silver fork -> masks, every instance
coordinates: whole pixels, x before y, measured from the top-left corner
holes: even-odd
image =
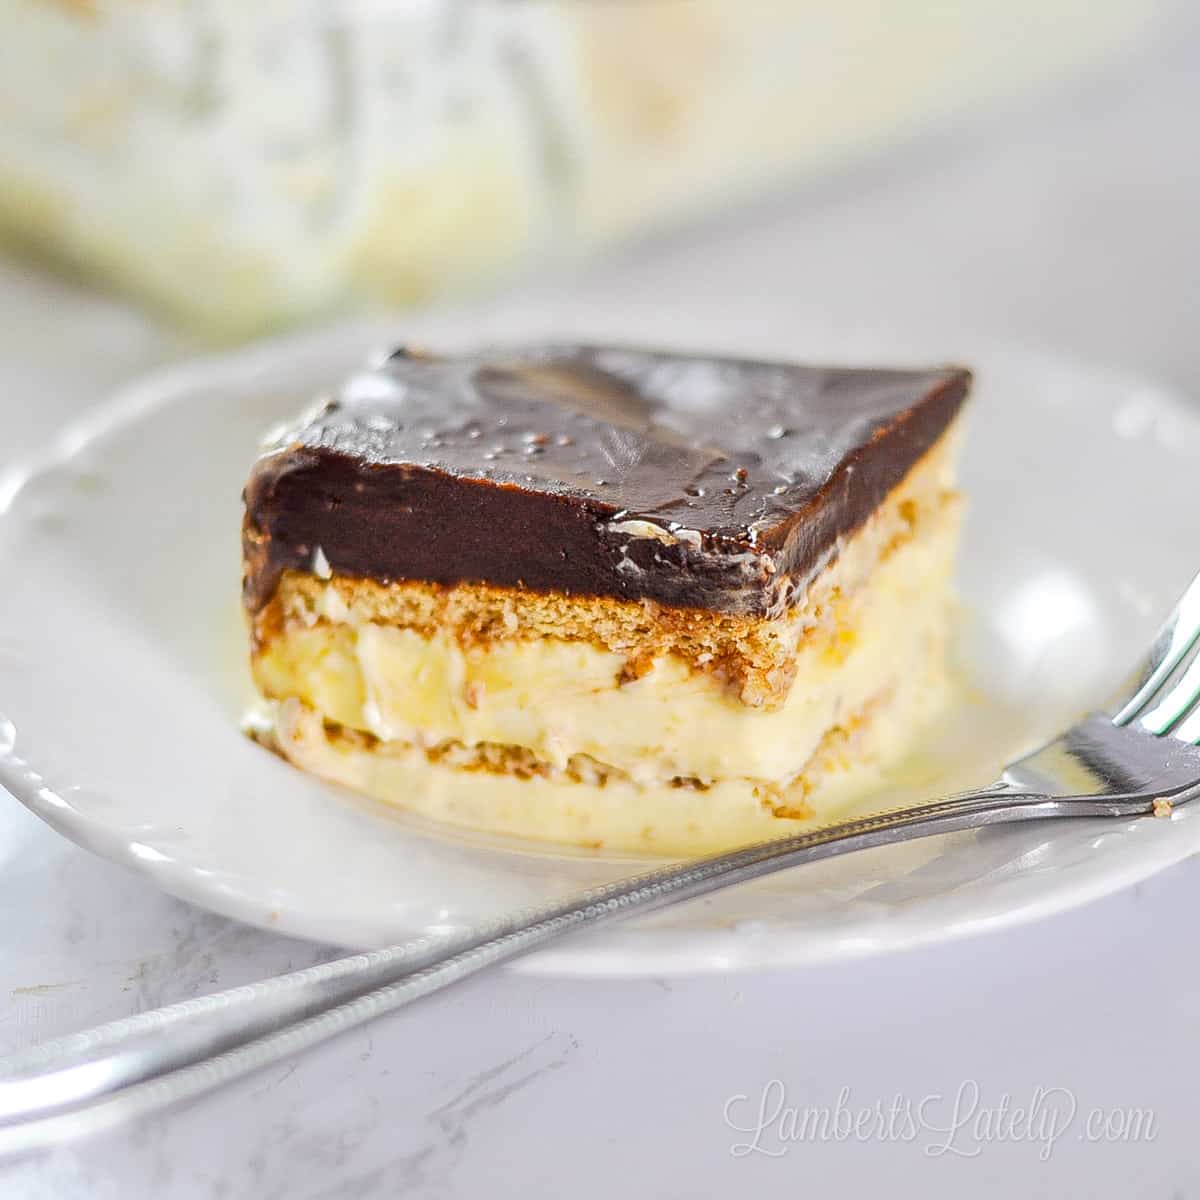
[[[1011,764],[992,786],[909,807],[877,813],[661,869],[600,887],[565,902],[513,915],[491,926],[447,939],[426,940],[350,957],[114,1022],[52,1041],[0,1060],[0,1153],[17,1153],[159,1110],[282,1059],[564,934],[643,913],[815,860],[938,834],[1034,819],[1165,815],[1200,792],[1200,574],[1182,597],[1139,668],[1107,712],[1091,714],[1037,751]]]

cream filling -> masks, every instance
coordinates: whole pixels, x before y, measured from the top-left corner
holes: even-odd
[[[876,702],[862,721],[842,736],[827,739],[791,788],[782,789],[743,778],[725,778],[704,789],[611,776],[598,784],[554,770],[528,776],[458,769],[450,759],[432,763],[419,746],[403,742],[378,743],[370,749],[331,736],[320,714],[293,699],[279,704],[275,717],[275,743],[286,758],[307,772],[423,817],[476,831],[611,850],[685,856],[782,835],[818,820],[835,819],[862,798],[888,786],[887,769],[911,749],[915,730],[946,704],[947,682],[940,658],[932,658],[897,683],[897,690]]]
[[[583,754],[620,770],[640,785],[682,777],[709,783],[720,779],[789,780],[812,758],[826,732],[865,710],[878,695],[895,692],[907,675],[925,675],[928,660],[941,660],[958,520],[957,505],[951,502],[923,517],[911,538],[891,551],[849,601],[832,605],[823,622],[798,647],[796,681],[783,704],[773,710],[749,707],[713,672],[696,670],[674,655],[662,655],[637,681],[618,683],[625,658],[591,644],[552,639],[499,641],[464,648],[453,637],[374,623],[322,623],[289,629],[271,641],[255,668],[266,692],[277,697],[295,696],[333,722],[391,741],[430,746],[452,739],[468,746],[483,742],[527,748],[543,762],[562,768],[572,755]]]

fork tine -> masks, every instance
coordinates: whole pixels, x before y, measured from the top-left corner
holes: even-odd
[[[1121,704],[1113,718],[1114,725],[1126,725],[1153,705],[1167,683],[1200,644],[1200,573],[1191,582],[1158,635],[1147,659],[1138,672],[1134,694]]]
[[[1200,745],[1200,705],[1194,705],[1192,709],[1174,731],[1174,736],[1193,745]]]
[[[1155,703],[1137,719],[1137,723],[1150,732],[1159,735],[1169,733],[1187,717],[1200,697],[1200,653],[1194,653],[1186,667],[1171,686],[1164,688],[1161,694],[1155,698]]]
[[[1176,722],[1171,732],[1174,737],[1194,745],[1200,745],[1200,675],[1198,675],[1195,693],[1192,697]],[[1200,666],[1200,652],[1193,663],[1193,674]],[[1182,695],[1186,677],[1181,680],[1176,690]]]

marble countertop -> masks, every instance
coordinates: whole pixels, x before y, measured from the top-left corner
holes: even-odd
[[[1132,890],[1033,926],[890,956],[807,969],[688,980],[554,981],[498,971],[161,1119],[0,1167],[4,1200],[212,1197],[457,1197],[568,1192],[573,1196],[799,1195],[805,1189],[957,1196],[1062,1195],[1185,1197],[1199,1184],[1194,1148],[1200,1068],[1200,960],[1192,951],[1188,915],[1200,908],[1200,866],[1192,860]],[[1122,365],[1200,392],[1200,238],[1200,162],[1193,117],[1200,108],[1200,24],[1187,20],[1172,46],[1060,97],[1050,106],[852,173],[626,256],[571,283],[616,306],[624,295],[700,289],[767,294],[794,312],[798,329],[903,327],[921,338],[1015,340]],[[68,844],[11,801],[0,801],[0,1052],[106,1019],[318,961],[332,952],[233,924],[152,891],[143,881]],[[142,318],[19,265],[0,266],[0,457],[18,456],[121,379],[192,349]]]

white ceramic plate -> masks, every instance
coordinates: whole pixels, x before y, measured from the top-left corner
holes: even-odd
[[[448,317],[331,331],[188,365],[144,381],[65,434],[50,454],[0,484],[0,783],[70,839],[146,874],[165,890],[233,917],[305,937],[364,947],[471,924],[630,872],[628,861],[443,830],[311,780],[243,738],[238,719],[249,694],[238,605],[240,489],[261,432],[330,385],[369,351],[401,337],[448,346],[542,334],[635,340],[794,357],[910,361],[968,358],[979,370],[963,479],[973,501],[960,568],[964,613],[960,657],[970,696],[947,727],[897,778],[897,796],[923,795],[989,779],[1006,757],[1066,722],[1106,692],[1135,657],[1200,561],[1200,504],[1195,503],[1200,411],[1140,381],[1026,352],[795,337],[783,312],[702,310],[542,315],[511,311],[479,321]],[[519,963],[520,969],[567,974],[658,974],[806,962],[934,941],[1049,914],[1132,883],[1200,849],[1200,819],[1185,810],[1172,821],[1043,824],[941,838],[805,868],[622,926],[566,940]]]

